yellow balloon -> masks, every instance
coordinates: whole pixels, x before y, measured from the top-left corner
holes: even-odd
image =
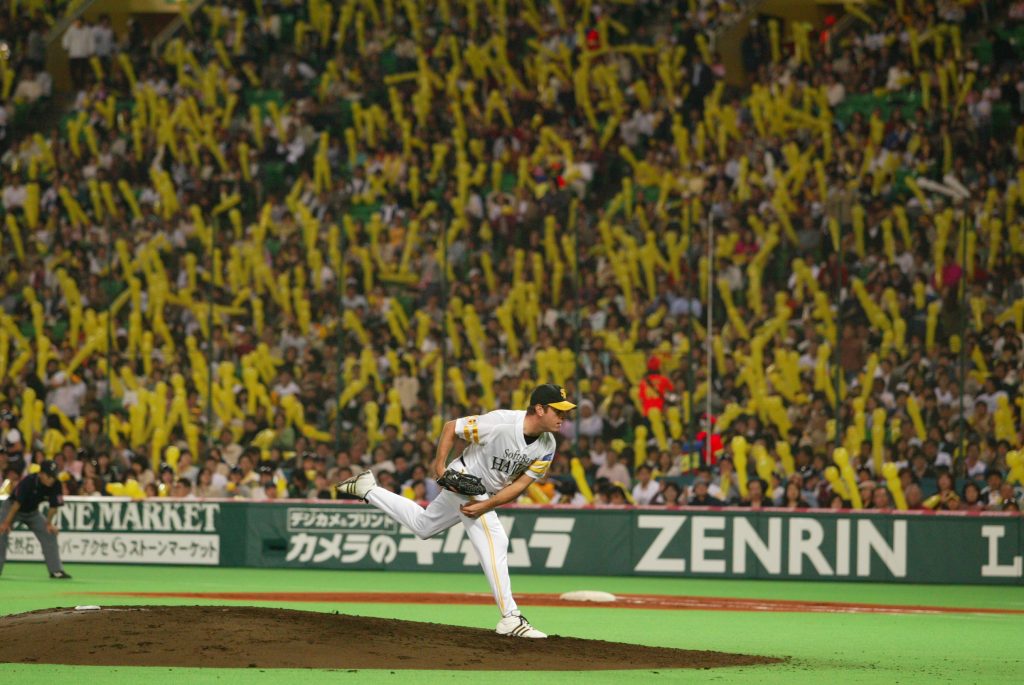
[[[172,445],[167,447],[164,453],[164,460],[169,465],[177,472],[177,465],[180,455],[180,449],[176,446]]]
[[[1021,463],[1021,455],[1019,451],[1014,450],[1008,452],[1006,456],[1006,462],[1011,471]]]
[[[849,494],[845,485],[840,477],[839,470],[834,466],[830,466],[825,469],[824,475],[827,481],[828,481],[834,492],[844,499],[849,500]]]
[[[883,475],[886,480],[892,480],[898,478],[899,470],[896,464],[892,462],[888,462],[883,465],[882,470]]]
[[[753,446],[752,451],[755,461],[755,467],[759,477],[767,483],[770,483],[775,464],[773,459],[768,455],[766,450],[763,445],[758,444]]]
[[[585,473],[581,463],[578,458],[574,457],[571,461],[570,467],[572,475],[577,484],[577,487],[581,495],[585,498],[588,503],[593,501],[593,494],[586,480]]]

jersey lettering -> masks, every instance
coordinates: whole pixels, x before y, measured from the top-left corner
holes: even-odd
[[[492,456],[492,469],[510,475],[510,480],[514,481],[529,469],[533,461],[529,456],[514,449],[504,449],[504,458],[496,456]]]

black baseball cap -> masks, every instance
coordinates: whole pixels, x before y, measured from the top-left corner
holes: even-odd
[[[55,461],[51,460],[46,460],[40,463],[40,473],[56,478],[59,472],[59,468]]]
[[[552,384],[544,384],[537,387],[532,393],[530,397],[530,406],[541,404],[549,406],[559,410],[566,411],[576,408],[575,404],[567,400],[567,395],[565,389],[560,386]]]

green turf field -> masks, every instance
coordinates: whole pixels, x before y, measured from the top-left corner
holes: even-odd
[[[524,603],[522,608],[535,626],[551,634],[693,649],[707,649],[789,657],[782,665],[697,671],[693,670],[523,674],[533,683],[711,682],[718,683],[894,683],[898,682],[1017,683],[1024,681],[1024,618],[1020,615],[899,615],[650,610],[542,607]],[[72,565],[73,581],[49,581],[42,563],[10,563],[0,577],[0,615],[75,604],[255,604],[313,611],[328,611],[491,628],[498,618],[493,607],[374,604],[260,603],[95,596],[93,592],[311,592],[382,591],[489,592],[483,575]],[[1024,588],[823,583],[512,575],[515,591],[548,593],[584,589],[624,593],[828,601],[1024,610]],[[395,671],[313,671],[297,670],[126,668],[0,664],[0,683],[58,683],[70,677],[101,683],[279,683],[299,684],[328,682],[467,683],[509,682],[509,674],[489,672]]]

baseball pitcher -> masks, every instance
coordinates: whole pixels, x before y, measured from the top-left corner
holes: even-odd
[[[425,509],[409,499],[378,487],[372,472],[366,471],[337,485],[339,492],[363,499],[381,510],[422,539],[430,538],[461,521],[481,563],[502,616],[496,630],[498,634],[517,637],[546,638],[545,634],[534,628],[519,611],[511,592],[507,560],[508,538],[494,510],[500,506],[516,500],[534,481],[545,474],[554,456],[556,444],[554,435],[575,405],[567,400],[565,390],[555,385],[545,383],[532,392],[529,410],[496,410],[480,416],[464,417],[445,423],[437,447],[433,470],[443,490]],[[453,447],[464,446],[460,455],[446,468],[447,459]]]

